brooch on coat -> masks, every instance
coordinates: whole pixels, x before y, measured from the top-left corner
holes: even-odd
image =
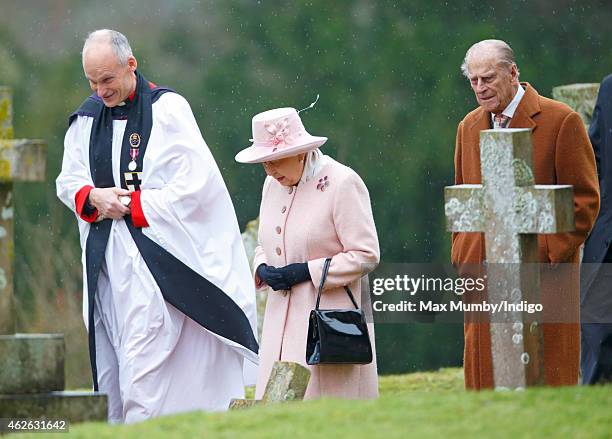
[[[323,192],[328,185],[330,184],[327,176],[323,176],[325,177],[319,179],[317,186],[317,189]]]

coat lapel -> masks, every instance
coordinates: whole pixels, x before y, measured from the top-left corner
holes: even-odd
[[[470,126],[468,127],[470,131],[475,132],[479,136],[480,131],[490,129],[492,128],[491,117],[491,113],[487,112],[480,107],[476,110],[477,112],[476,117],[474,117]]]
[[[521,100],[515,112],[514,116],[511,120],[508,128],[529,128],[535,131],[537,125],[532,117],[541,111],[539,103],[539,95],[535,89],[528,83],[521,83],[521,85],[525,86],[525,94]]]

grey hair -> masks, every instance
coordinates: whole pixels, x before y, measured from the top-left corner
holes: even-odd
[[[469,74],[468,67],[468,62],[473,53],[478,50],[493,50],[496,52],[498,64],[502,64],[510,67],[514,65],[517,71],[517,77],[518,79],[519,71],[515,61],[514,51],[512,49],[507,43],[501,40],[487,39],[476,43],[470,47],[466,53],[463,61],[461,65],[461,72],[467,78]]]
[[[129,57],[133,56],[131,47],[127,38],[120,32],[108,29],[100,29],[90,33],[86,39],[83,46],[82,55],[84,56],[87,47],[92,43],[108,43],[117,57],[119,64],[123,66],[127,65]]]

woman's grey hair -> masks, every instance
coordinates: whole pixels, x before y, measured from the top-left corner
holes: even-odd
[[[133,56],[131,47],[126,37],[122,33],[108,29],[100,29],[90,33],[86,39],[83,47],[82,54],[83,56],[88,46],[92,43],[108,43],[117,57],[119,64],[123,66],[127,65],[129,57]]]
[[[516,65],[514,53],[511,47],[505,42],[501,40],[487,39],[476,43],[469,48],[461,65],[461,71],[466,78],[469,74],[468,67],[468,62],[473,53],[477,51],[495,51],[497,55],[497,62],[508,67]],[[517,73],[517,79],[518,77],[518,67],[516,67]]]

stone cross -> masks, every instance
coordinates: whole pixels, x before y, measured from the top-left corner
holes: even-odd
[[[106,420],[107,412],[106,395],[83,392],[63,392],[65,382],[64,369],[65,346],[63,334],[15,334],[15,314],[13,276],[14,242],[13,231],[13,182],[41,182],[45,181],[46,155],[46,144],[40,140],[13,140],[11,92],[8,87],[0,87],[0,435],[5,431],[4,420],[11,418],[62,418],[71,422],[90,420]]]
[[[0,87],[0,334],[11,334],[15,332],[14,310],[13,269],[14,246],[13,229],[13,182],[41,182],[45,180],[46,146],[42,140],[13,140],[12,115],[12,106],[10,90],[8,87]]]
[[[486,252],[488,301],[492,304],[518,304],[524,301],[539,303],[540,285],[538,258],[537,234],[574,231],[574,207],[572,186],[562,185],[535,185],[532,160],[531,130],[527,129],[482,130],[480,136],[481,185],[468,184],[445,187],[445,210],[448,230],[454,232],[484,232]],[[541,327],[538,323],[539,315],[510,310],[491,315],[491,335],[494,381],[495,389],[517,389],[544,383],[543,350]]]
[[[303,399],[310,377],[310,371],[305,367],[297,363],[289,362],[276,361],[273,366],[262,400],[233,399],[230,404],[230,410],[247,408],[256,405],[301,400]]]

